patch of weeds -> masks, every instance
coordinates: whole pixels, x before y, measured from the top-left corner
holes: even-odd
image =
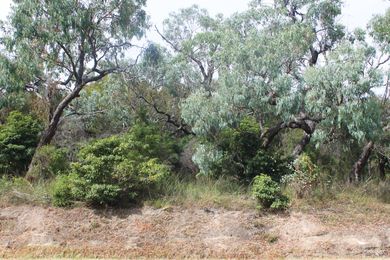
[[[92,221],[90,226],[92,230],[93,229],[96,229],[102,226],[101,225],[100,223],[96,221]]]
[[[263,233],[262,235],[262,239],[271,244],[276,243],[278,241],[279,237],[277,235],[269,233]]]

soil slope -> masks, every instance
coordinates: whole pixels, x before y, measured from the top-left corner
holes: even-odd
[[[300,257],[330,257],[379,256],[390,257],[390,209],[386,205],[382,212],[351,214],[351,219],[342,209],[338,211],[326,209],[302,212],[294,211],[281,214],[260,214],[254,211],[230,211],[221,209],[203,208],[192,209],[176,207],[156,209],[150,207],[128,210],[95,210],[84,208],[65,209],[24,206],[0,208],[0,257],[138,257],[197,258],[208,257],[219,258]]]

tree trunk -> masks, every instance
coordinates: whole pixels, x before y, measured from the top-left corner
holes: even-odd
[[[384,155],[380,154],[379,155],[379,177],[381,180],[385,180],[386,178],[386,171],[385,173],[386,168],[386,164],[388,159]]]
[[[74,99],[79,96],[79,94],[82,89],[84,85],[82,84],[76,86],[74,90],[69,94],[59,103],[54,112],[48,126],[42,134],[37,148],[50,144],[57,130],[62,114],[65,109],[72,101]]]
[[[355,182],[359,182],[362,178],[362,172],[369,158],[374,147],[374,143],[371,141],[365,145],[365,146],[359,158],[354,164],[350,173],[349,180],[350,183]]]
[[[266,132],[263,143],[263,147],[267,149],[270,145],[271,143],[277,135],[278,135],[281,130],[285,128],[285,125],[282,121],[275,126],[271,128]]]
[[[40,140],[37,146],[37,150],[38,149],[46,145],[50,144],[54,137],[58,128],[62,114],[65,109],[72,101],[74,99],[79,96],[80,92],[85,85],[86,84],[79,84],[75,86],[74,90],[65,97],[58,105],[55,110],[48,126],[43,132],[41,136]],[[34,179],[32,172],[33,165],[36,157],[36,152],[34,154],[27,171],[26,177],[29,181],[33,181]]]
[[[304,149],[308,143],[309,144],[311,137],[311,135],[305,132],[303,137],[299,143],[298,143],[294,149],[293,154],[292,153],[293,158],[297,158],[304,150]]]

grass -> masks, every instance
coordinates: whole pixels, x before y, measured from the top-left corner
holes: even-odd
[[[200,207],[223,208],[231,210],[239,210],[251,208],[251,209],[256,207],[255,201],[251,197],[247,187],[239,184],[237,181],[224,177],[218,179],[214,179],[207,177],[181,179],[177,176],[173,176],[166,182],[164,184],[161,189],[163,195],[158,198],[148,200],[145,204],[159,208],[172,206],[195,207]]]
[[[160,192],[158,196],[150,197],[144,203],[157,208],[162,208],[172,206],[194,207],[217,208],[223,208],[233,210],[238,210],[256,207],[255,201],[252,199],[246,186],[238,184],[238,182],[227,178],[222,178],[216,179],[205,177],[197,178],[193,177],[183,178],[173,175],[160,187]],[[52,205],[51,193],[52,183],[48,181],[44,182],[30,183],[25,178],[19,177],[8,178],[4,176],[0,178],[0,206],[4,207],[12,205]]]
[[[250,194],[249,187],[245,185],[241,185],[238,181],[226,177],[222,177],[215,179],[208,177],[193,177],[181,178],[177,175],[173,175],[161,186],[159,195],[154,197],[150,197],[145,201],[145,205],[161,208],[173,206],[209,208],[223,208],[229,210],[235,210],[256,209],[257,204]],[[371,180],[355,185],[347,185],[344,183],[339,183],[331,185],[319,185],[307,196],[303,198],[297,198],[294,193],[291,187],[285,187],[284,192],[291,200],[291,209],[305,212],[321,209],[331,209],[335,211],[345,212],[344,217],[364,216],[365,212],[375,210],[378,214],[378,220],[384,214],[390,213],[390,180],[384,182],[380,182],[376,180]],[[19,205],[23,204],[32,205],[51,205],[51,182],[40,182],[32,184],[24,178],[19,177],[9,178],[4,176],[0,178],[0,206]]]
[[[295,197],[293,199],[292,209],[308,213],[316,214],[325,223],[336,226],[342,223],[355,223],[358,225],[369,225],[376,224],[381,225],[386,220],[390,214],[390,181],[381,182],[377,180],[370,180],[354,185],[349,185],[344,183],[334,184],[327,188],[316,188],[309,196],[300,199]],[[293,193],[287,189],[290,196]]]
[[[4,176],[0,178],[0,206],[19,205],[23,204],[36,205],[50,205],[51,201],[50,191],[51,185],[47,182],[40,182],[33,185],[24,178],[20,177],[15,177],[11,178]]]

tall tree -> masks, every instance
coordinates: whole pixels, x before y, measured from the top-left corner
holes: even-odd
[[[57,1],[35,0],[14,0],[11,13],[2,40],[6,52],[3,56],[3,68],[12,70],[2,75],[17,74],[9,79],[19,78],[18,84],[25,89],[50,97],[52,93],[60,90],[64,92],[60,100],[52,106],[47,126],[40,138],[39,147],[50,143],[54,137],[64,111],[69,105],[89,83],[98,81],[107,75],[126,69],[119,60],[124,51],[132,47],[131,40],[135,37],[141,37],[146,27],[146,15],[143,9],[146,0],[69,0]],[[15,82],[3,78],[1,83],[10,85]]]
[[[349,35],[342,25],[337,22],[337,18],[341,13],[341,1],[333,0],[307,0],[303,1],[275,0],[273,5],[264,5],[259,1],[253,1],[251,7],[248,11],[234,15],[218,28],[218,40],[220,44],[214,63],[218,65],[218,77],[210,94],[202,89],[196,91],[182,104],[182,114],[185,120],[193,126],[193,131],[200,135],[213,136],[225,127],[237,125],[238,121],[249,114],[257,119],[262,129],[263,146],[268,147],[274,138],[285,128],[302,129],[303,135],[293,151],[293,156],[298,156],[309,142],[314,140],[319,142],[333,137],[334,129],[342,128],[346,130],[349,136],[363,142],[375,137],[380,124],[380,114],[373,89],[381,86],[383,79],[382,71],[378,69],[377,53],[374,48],[365,43],[361,29]]]

